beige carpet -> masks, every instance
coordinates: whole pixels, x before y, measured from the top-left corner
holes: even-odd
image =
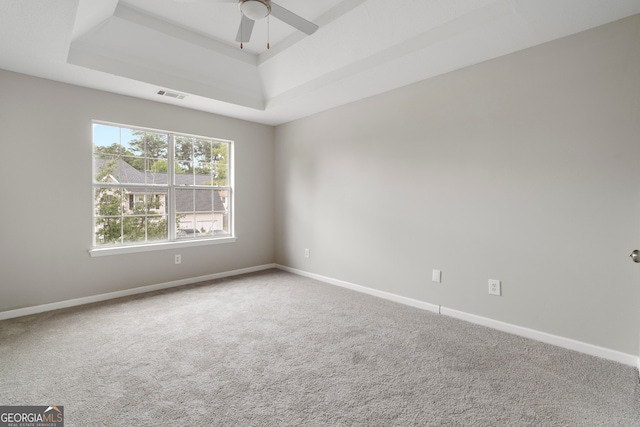
[[[83,426],[640,426],[640,391],[636,369],[336,287],[276,270],[269,271],[97,304],[0,322],[0,405],[64,405],[66,427]]]

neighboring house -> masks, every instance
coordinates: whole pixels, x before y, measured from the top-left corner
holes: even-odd
[[[226,189],[219,189],[212,187],[204,189],[191,186],[210,185],[212,179],[211,175],[191,174],[176,174],[176,185],[185,189],[176,188],[175,200],[177,213],[179,217],[178,232],[178,237],[189,237],[203,235],[219,235],[228,233],[227,221],[228,203],[228,193]],[[143,203],[145,195],[154,198],[151,211],[157,213],[167,213],[168,209],[167,200],[167,188],[156,188],[150,194],[148,185],[168,185],[168,174],[164,172],[141,172],[120,158],[118,158],[112,171],[100,181],[121,184],[131,184],[124,187],[123,209],[125,213],[132,213],[137,203]],[[107,159],[95,158],[95,173],[98,177],[105,170]]]

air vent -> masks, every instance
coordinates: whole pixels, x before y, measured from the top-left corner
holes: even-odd
[[[188,95],[181,94],[179,93],[162,90],[158,90],[157,93],[159,95],[177,99],[181,100],[185,98]]]

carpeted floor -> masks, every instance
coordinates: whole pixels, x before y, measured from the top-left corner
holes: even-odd
[[[636,369],[362,294],[276,270],[257,273],[91,305],[8,320],[0,321],[0,405],[64,405],[66,427],[84,426],[640,426],[640,390]]]

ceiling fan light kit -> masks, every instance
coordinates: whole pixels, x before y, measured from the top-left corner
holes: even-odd
[[[239,7],[242,13],[248,18],[254,20],[259,20],[264,18],[268,16],[271,12],[271,8],[269,2],[262,0],[240,0]]]

